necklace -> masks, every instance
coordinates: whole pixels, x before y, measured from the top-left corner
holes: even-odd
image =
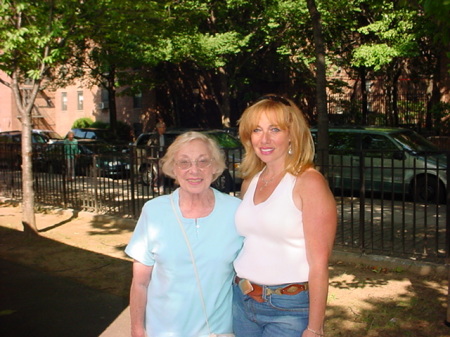
[[[267,180],[263,178],[265,177],[260,176],[261,180],[262,180],[263,184],[264,185],[260,186],[259,190],[262,190],[268,186],[268,184],[272,182],[279,174],[283,172],[284,171],[282,171],[278,173],[273,176],[271,176],[273,177]]]

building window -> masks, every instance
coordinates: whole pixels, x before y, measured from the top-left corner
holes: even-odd
[[[83,110],[83,104],[84,100],[83,91],[78,91],[77,94],[77,109],[79,110]]]
[[[104,102],[108,102],[109,100],[109,93],[106,89],[102,88],[101,93],[101,101]]]
[[[101,100],[97,105],[97,109],[102,110],[105,112],[107,112],[109,108],[109,93],[106,89],[102,88],[101,91]]]
[[[133,108],[142,108],[142,93],[136,93],[133,97]]]
[[[67,96],[67,92],[62,92],[61,95],[61,110],[63,111],[67,111],[67,105],[68,101]]]

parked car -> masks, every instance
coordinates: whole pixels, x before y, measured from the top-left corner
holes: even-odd
[[[90,128],[74,128],[70,130],[74,133],[74,138],[79,139],[87,139],[93,141],[114,142],[115,140],[114,136],[112,135],[111,131],[107,130],[108,129]]]
[[[57,131],[49,130],[37,129],[33,129],[32,132],[38,134],[45,136],[47,138],[47,142],[50,144],[54,142],[59,140],[63,140],[63,137],[56,132]]]
[[[15,143],[19,144],[21,143],[22,135],[22,131],[14,130],[16,131],[8,131],[0,132],[0,143]],[[48,141],[47,137],[33,130],[31,133],[32,140],[32,144],[46,144]]]
[[[121,130],[118,130],[118,135],[114,135],[110,129],[90,128],[72,128],[71,130],[74,134],[74,138],[79,139],[87,139],[91,141],[106,142],[106,143],[119,145],[120,144],[124,145],[128,145],[130,140],[129,135],[123,136],[124,133],[119,132]]]
[[[20,168],[22,162],[21,149],[22,135],[22,131],[14,130],[16,131],[8,131],[0,132],[0,165],[7,167],[14,168]],[[33,161],[36,161],[47,144],[48,138],[36,132],[32,131],[31,134],[31,138],[33,150]]]
[[[223,130],[215,129],[172,129],[166,131],[165,135],[168,140],[167,147],[173,142],[178,135],[188,131],[196,131],[201,132],[216,140],[219,145],[225,153],[228,167],[218,179],[213,184],[214,187],[224,192],[229,192],[238,184],[242,182],[238,170],[241,160],[242,146],[239,140]],[[154,132],[140,134],[134,143],[136,154],[137,171],[140,176],[141,182],[146,185],[151,185],[155,184],[158,173],[158,159],[151,154],[154,152],[149,146],[149,142],[157,134]]]
[[[94,142],[79,140],[78,145],[80,153],[76,160],[75,171],[76,175],[94,176],[102,176],[114,178],[124,178],[129,176],[130,170],[129,157],[120,152],[117,152],[115,148],[107,144],[101,144]],[[66,163],[64,153],[64,141],[57,141],[47,146],[41,165],[41,170],[50,173],[61,173],[65,172]]]
[[[332,187],[344,189],[358,189],[361,182],[361,174],[364,174],[365,190],[369,191],[390,193],[409,194],[413,200],[421,202],[444,202],[446,194],[447,184],[446,172],[447,168],[446,156],[438,150],[436,146],[412,130],[399,128],[377,127],[334,127],[329,129],[329,171]],[[313,139],[317,140],[317,129],[312,128]]]

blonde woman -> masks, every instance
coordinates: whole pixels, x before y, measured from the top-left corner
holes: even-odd
[[[237,275],[235,279],[233,307],[235,337],[271,337],[275,336],[292,337],[311,337],[324,336],[323,328],[329,280],[328,271],[328,261],[331,253],[335,235],[337,218],[335,201],[325,179],[313,166],[314,146],[307,122],[298,107],[291,100],[275,95],[266,95],[244,111],[239,123],[239,134],[246,152],[241,168],[244,179],[241,192],[243,199],[236,213],[236,224],[238,232],[244,237],[244,245],[234,264]]]

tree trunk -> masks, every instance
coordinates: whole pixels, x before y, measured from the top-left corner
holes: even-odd
[[[107,88],[106,88],[108,92],[109,114],[109,119],[110,129],[113,135],[117,137],[117,115],[116,98],[115,81],[115,77],[116,73],[115,70],[115,66],[110,66],[109,71],[109,73],[107,77]]]
[[[325,51],[324,41],[322,32],[321,17],[316,5],[315,0],[307,0],[308,9],[312,20],[315,47],[316,61],[316,96],[318,120],[318,144],[317,148],[318,152],[318,165],[325,176],[327,176],[328,166],[328,146],[329,142],[328,135],[328,125],[329,123],[327,109],[326,78]]]
[[[22,94],[18,80],[17,72],[12,74],[12,88],[16,104],[21,116],[22,130],[21,146],[22,156],[22,206],[23,210],[22,215],[22,223],[25,235],[38,235],[34,210],[34,192],[33,183],[32,160],[32,141],[31,134],[32,126],[31,113],[39,88],[39,83],[34,83],[31,89],[30,95]]]
[[[362,125],[367,125],[368,109],[368,100],[366,82],[366,68],[364,67],[360,67],[359,70],[361,82],[361,86],[362,106],[362,112],[361,121],[360,121]]]
[[[393,78],[392,85],[393,90],[392,95],[392,104],[393,118],[394,126],[397,127],[399,126],[399,118],[398,99],[399,99],[398,94],[398,80],[401,74],[401,70],[399,67],[395,73]]]
[[[230,97],[229,92],[228,77],[226,71],[223,67],[220,67],[219,70],[220,86],[222,101],[220,108],[222,116],[221,117],[222,123],[222,127],[230,127],[230,110],[231,112],[230,103]]]
[[[440,121],[435,121],[432,114],[433,107],[439,105],[441,98],[440,88],[441,76],[441,58],[446,57],[440,53],[437,58],[437,60],[434,70],[433,68],[433,73],[431,87],[431,93],[427,106],[425,120],[425,127],[427,131],[431,131],[435,125],[435,123]],[[435,130],[440,130],[439,126],[438,128]]]

